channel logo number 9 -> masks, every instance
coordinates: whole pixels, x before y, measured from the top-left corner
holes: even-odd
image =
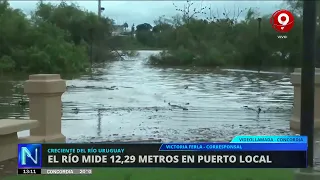
[[[273,28],[274,29],[278,32],[283,33],[287,33],[293,28],[294,24],[294,17],[292,13],[290,11],[286,10],[279,10],[275,12],[271,15],[270,22]]]

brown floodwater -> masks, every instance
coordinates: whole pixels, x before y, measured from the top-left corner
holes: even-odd
[[[154,51],[139,51],[140,56],[133,58],[127,58],[123,61],[111,62],[100,68],[96,68],[94,74],[67,81],[67,91],[62,95],[63,109],[62,131],[68,142],[90,142],[123,141],[192,142],[207,141],[205,142],[230,141],[235,135],[286,135],[295,134],[289,130],[289,122],[291,117],[293,104],[293,88],[290,82],[289,74],[278,72],[260,72],[248,70],[228,69],[182,68],[166,68],[154,67],[146,65],[147,57],[158,52]],[[28,119],[28,107],[19,105],[19,100],[28,98],[23,95],[22,77],[12,77],[0,78],[0,118],[11,118]],[[316,163],[320,165],[320,142],[317,140]],[[29,135],[29,130],[17,133],[20,137]],[[260,106],[261,113],[256,112]]]
[[[93,76],[83,76],[77,79],[67,80],[68,90],[62,97],[63,105],[63,115],[62,132],[67,138],[69,142],[95,142],[121,140],[130,140],[135,141],[144,140],[170,142],[199,141],[228,141],[237,135],[290,135],[289,124],[293,101],[293,88],[289,81],[289,75],[284,73],[266,72],[257,73],[257,71],[228,69],[180,68],[162,68],[149,66],[145,63],[148,56],[158,51],[140,51],[140,56],[135,58],[127,58],[123,61],[110,62],[101,68],[97,68]],[[28,108],[20,106],[18,102],[23,91],[21,81],[12,79],[1,80],[0,96],[0,118],[28,118]],[[28,135],[28,131],[18,133],[20,137]],[[262,109],[261,113],[257,114],[258,106]]]

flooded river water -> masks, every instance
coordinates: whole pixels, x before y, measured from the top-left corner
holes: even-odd
[[[289,123],[293,101],[293,88],[289,81],[289,76],[283,73],[262,72],[260,74],[254,71],[225,69],[167,68],[152,67],[145,64],[146,58],[156,51],[141,51],[139,57],[108,63],[104,68],[100,68],[93,76],[86,76],[76,79],[67,81],[68,89],[62,98],[63,102],[63,134],[67,136],[69,142],[93,142],[121,140],[145,140],[169,142],[200,141],[228,141],[236,135],[283,135],[290,134]],[[21,98],[22,88],[22,81],[5,79],[1,81],[0,96],[1,94],[0,118],[28,118],[28,107],[23,107],[17,103]],[[25,136],[29,132],[20,132],[18,136]],[[258,106],[262,109],[261,113],[257,114]]]

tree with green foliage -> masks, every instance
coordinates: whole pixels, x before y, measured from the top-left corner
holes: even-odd
[[[295,13],[300,17],[303,18],[303,1],[301,0],[287,0],[286,2],[288,5],[289,10]],[[317,3],[317,27],[316,31],[317,39],[317,44],[316,61],[316,67],[320,67],[320,30],[319,26],[320,22],[320,3]]]
[[[53,11],[52,6],[48,7],[41,4],[38,5],[36,13],[29,18],[18,9],[14,9],[10,7],[8,1],[0,0],[0,51],[0,71],[3,72],[13,71],[26,72],[49,73],[58,72],[76,72],[85,70],[88,65],[86,50],[86,45],[84,42],[76,44],[70,40],[71,41],[66,41],[67,38],[71,39],[71,34],[60,28],[54,24],[46,22],[46,19],[37,16],[37,13],[43,11]]]
[[[128,25],[126,22],[123,24],[123,26],[125,29],[125,31],[127,31]]]
[[[28,16],[18,9],[13,9],[6,0],[0,0],[0,73],[11,72],[44,73],[76,73],[83,72],[89,69],[91,63],[102,62],[109,60],[117,59],[118,55],[114,50],[126,50],[150,47],[166,49],[159,55],[150,57],[149,63],[159,65],[223,66],[235,66],[248,68],[295,67],[300,66],[302,44],[301,40],[302,26],[301,1],[288,1],[289,6],[295,14],[294,28],[286,35],[287,39],[278,39],[279,33],[272,28],[269,21],[270,15],[261,16],[261,30],[259,34],[258,21],[258,12],[254,9],[250,8],[231,13],[225,10],[222,14],[215,14],[210,7],[195,8],[193,3],[189,1],[181,8],[174,5],[179,14],[171,18],[163,16],[154,21],[154,27],[147,23],[139,24],[136,28],[132,25],[130,36],[111,36],[114,28],[114,21],[106,17],[99,17],[94,13],[83,10],[75,4],[63,2],[57,5],[39,2],[34,12]],[[245,19],[239,20],[240,15],[245,15]]]
[[[295,20],[295,26],[289,33],[285,34],[288,38],[284,39],[277,38],[280,34],[274,30],[270,24],[270,15],[261,16],[261,31],[259,34],[258,21],[258,12],[251,8],[232,13],[225,10],[222,14],[213,15],[211,8],[205,7],[201,7],[200,9],[194,8],[191,0],[187,2],[183,9],[175,8],[183,15],[177,16],[162,23],[171,28],[161,31],[162,35],[166,34],[162,39],[167,42],[168,46],[160,55],[150,57],[149,62],[156,65],[181,65],[204,66],[233,66],[249,68],[268,68],[275,67],[286,68],[299,66],[301,55],[301,35],[302,19],[296,15]],[[246,15],[244,20],[239,19],[240,15]],[[156,30],[157,33],[161,32]]]
[[[105,17],[99,17],[95,14],[84,10],[72,3],[61,2],[60,4],[56,5],[40,1],[37,5],[35,11],[28,16],[19,9],[14,9],[9,5],[8,0],[0,0],[0,73],[12,72],[41,73],[76,73],[83,72],[89,69],[91,62],[102,62],[111,59],[115,59],[119,56],[110,50],[114,50],[113,45],[117,42],[117,38],[110,36],[114,25],[113,20]]]
[[[144,46],[153,47],[155,46],[152,30],[152,26],[148,23],[144,23],[136,26],[136,38],[140,43],[146,45]]]

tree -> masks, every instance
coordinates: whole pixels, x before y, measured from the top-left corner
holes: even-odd
[[[174,30],[174,27],[172,22],[171,19],[166,18],[163,16],[158,19],[154,21],[155,26],[152,29],[153,34],[155,41],[156,47],[161,48],[166,48],[170,46],[171,42],[172,41],[169,41],[171,35]]]
[[[123,24],[123,26],[125,29],[125,31],[127,31],[128,25],[126,22]]]
[[[154,38],[153,34],[151,30],[152,30],[152,26],[151,25],[147,23],[143,23],[136,26],[136,37],[138,41],[142,44],[146,46],[153,47],[155,46]]]
[[[320,67],[320,49],[319,51],[320,43],[320,30],[319,26],[320,22],[320,4],[318,1],[317,6],[317,27],[316,31],[317,37],[317,44],[316,61],[316,67]],[[303,1],[301,0],[295,0],[291,1],[287,0],[286,3],[287,3],[290,10],[295,13],[301,17],[303,17]]]
[[[54,5],[49,3],[39,2],[35,10],[29,19],[20,9],[13,9],[9,4],[7,0],[0,0],[0,72],[10,72],[15,71],[33,73],[77,73],[87,71],[90,63],[89,58],[91,46],[93,50],[93,61],[96,62],[106,61],[108,59],[114,59],[115,57],[111,52],[105,50],[112,44],[111,35],[111,30],[114,24],[113,20],[105,17],[99,18],[95,13],[84,11],[79,7],[74,4],[68,4],[62,1],[59,5]]]
[[[296,15],[295,22],[295,27],[287,34],[288,38],[284,40],[278,39],[278,34],[272,27],[269,21],[270,15],[263,16],[261,22],[262,28],[259,37],[257,15],[260,13],[251,8],[243,9],[236,9],[232,12],[225,10],[220,13],[213,14],[211,7],[201,7],[197,9],[192,7],[193,3],[188,0],[183,9],[175,6],[176,10],[182,14],[174,17],[170,20],[164,20],[168,23],[158,24],[153,28],[155,38],[162,34],[161,40],[168,43],[162,43],[167,45],[166,50],[157,56],[152,56],[149,61],[153,64],[180,65],[217,66],[235,66],[249,68],[256,68],[260,66],[260,59],[262,59],[262,68],[275,67],[298,67],[301,59],[301,35],[302,19]],[[241,13],[247,13],[244,20],[238,19]],[[160,31],[162,26],[168,28],[165,34]],[[203,16],[196,17],[197,13]]]
[[[152,27],[149,23],[145,23],[137,25],[136,30],[137,32],[142,31],[149,31],[153,28]]]

